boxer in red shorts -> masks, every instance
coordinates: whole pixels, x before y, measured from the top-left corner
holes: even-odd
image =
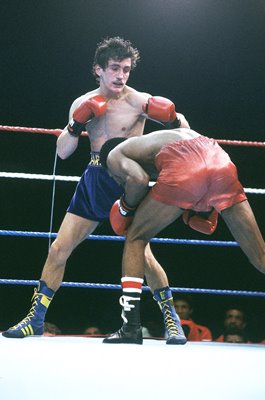
[[[185,213],[190,212],[195,214],[192,228],[201,227],[205,221],[207,231],[208,226],[215,228],[218,219],[211,220],[213,214],[220,214],[234,237],[250,261],[260,272],[265,273],[265,244],[251,208],[243,189],[238,179],[237,170],[226,152],[213,140],[203,136],[191,129],[178,129],[158,131],[141,137],[128,139],[114,138],[104,144],[101,150],[100,157],[102,164],[113,178],[125,188],[125,192],[121,199],[115,202],[110,213],[110,221],[115,232],[126,235],[122,264],[122,278],[123,298],[122,303],[124,324],[120,330],[104,340],[105,343],[124,343],[130,333],[140,329],[139,310],[139,304],[141,289],[141,283],[144,277],[144,254],[145,248],[151,239],[163,229]],[[158,179],[150,191],[149,183],[150,179]],[[163,313],[165,319],[170,306],[167,304]],[[203,219],[203,215],[209,217]],[[163,306],[163,301],[159,303]]]
[[[159,174],[156,185],[152,188],[151,197],[156,200],[163,203],[185,209],[189,209],[206,212],[214,208],[219,212],[240,202],[246,200],[246,196],[238,179],[236,167],[231,161],[227,153],[220,147],[216,141],[203,136],[199,136],[190,140],[178,141],[165,145],[156,156],[154,161]]]

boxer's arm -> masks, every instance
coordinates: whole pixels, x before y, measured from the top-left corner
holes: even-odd
[[[73,112],[72,118],[70,120],[67,128],[70,135],[75,137],[79,137],[82,132],[85,128],[85,124],[92,118],[95,117],[99,118],[105,114],[107,109],[107,104],[105,98],[99,95],[94,96],[90,97],[83,101],[81,103]]]
[[[166,122],[170,122],[172,123],[176,120],[177,116],[174,103],[170,100],[166,98],[159,96],[152,96],[148,98],[148,99],[143,105],[142,107],[143,111],[147,116],[150,119],[157,121]]]
[[[88,99],[87,100],[85,96],[81,96],[74,101],[70,109],[69,114],[69,121],[68,125],[64,128],[57,140],[57,151],[58,155],[61,159],[65,159],[69,157],[76,149],[78,145],[79,136],[84,129],[85,131],[85,124],[88,119],[94,116],[98,117],[104,114],[106,110],[106,105],[104,99],[100,96],[94,96]],[[75,129],[74,135],[71,128]],[[75,120],[76,124],[74,125]]]
[[[180,124],[179,128],[186,128],[190,129],[190,126],[187,120],[183,114],[179,113],[177,113],[177,117],[180,122]]]
[[[70,108],[69,115],[69,121],[66,127],[65,127],[60,135],[57,140],[57,150],[58,156],[62,159],[66,159],[72,154],[73,154],[77,147],[79,138],[70,135],[68,129],[68,125],[72,118],[74,110],[79,106],[84,99],[84,96],[80,96],[82,97],[77,98],[72,104]]]
[[[150,119],[157,121],[162,122],[166,129],[182,128],[186,128],[190,129],[190,126],[183,114],[176,112],[174,103],[170,100],[166,98],[158,96],[150,96],[144,104],[143,106],[143,110],[146,115]]]
[[[127,177],[125,187],[125,200],[129,205],[138,206],[139,204],[143,199],[146,195],[149,190],[149,182],[150,178],[148,174],[147,175],[143,169],[142,172],[141,180],[139,180],[137,176],[133,175],[132,173]]]
[[[60,135],[57,140],[57,152],[58,156],[62,159],[66,159],[72,154],[73,154],[77,147],[79,138],[76,138],[72,136],[70,136],[68,131],[67,126],[66,126]]]
[[[188,129],[190,129],[190,126],[188,122],[184,116],[183,114],[177,113],[176,112],[177,117],[176,118],[173,122],[164,122],[163,124],[166,129],[187,128]]]
[[[124,187],[125,194],[124,199],[127,204],[132,207],[138,206],[138,205],[148,192],[149,188],[148,184],[149,184],[150,177],[138,163],[124,155],[118,147],[111,151],[108,157],[108,169],[111,175],[116,181]]]

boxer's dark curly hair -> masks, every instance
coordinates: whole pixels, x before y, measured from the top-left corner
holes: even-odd
[[[100,156],[100,162],[102,166],[106,169],[107,169],[107,158],[111,150],[112,150],[119,144],[126,140],[127,140],[127,138],[121,137],[116,137],[106,141],[101,148],[99,158]]]
[[[133,47],[131,42],[120,37],[118,36],[111,38],[106,38],[98,44],[96,50],[94,58],[92,72],[98,82],[98,77],[95,71],[95,66],[98,65],[104,69],[107,67],[109,59],[112,59],[120,61],[126,58],[130,58],[132,62],[131,65],[131,71],[136,67],[137,63],[140,59],[140,55],[138,49]]]

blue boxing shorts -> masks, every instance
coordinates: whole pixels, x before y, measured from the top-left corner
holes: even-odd
[[[67,211],[68,212],[93,221],[101,222],[109,218],[109,213],[112,206],[117,199],[123,194],[124,190],[114,179],[110,177],[104,168],[100,165],[99,158],[97,153],[91,153],[91,160],[81,177]]]

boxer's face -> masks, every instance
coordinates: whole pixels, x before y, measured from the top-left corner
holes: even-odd
[[[99,66],[96,66],[96,72],[100,79],[100,86],[104,91],[110,92],[113,94],[119,95],[121,93],[125,86],[129,77],[131,69],[131,58],[127,58],[120,61],[112,59],[109,60],[106,68],[104,69]]]

